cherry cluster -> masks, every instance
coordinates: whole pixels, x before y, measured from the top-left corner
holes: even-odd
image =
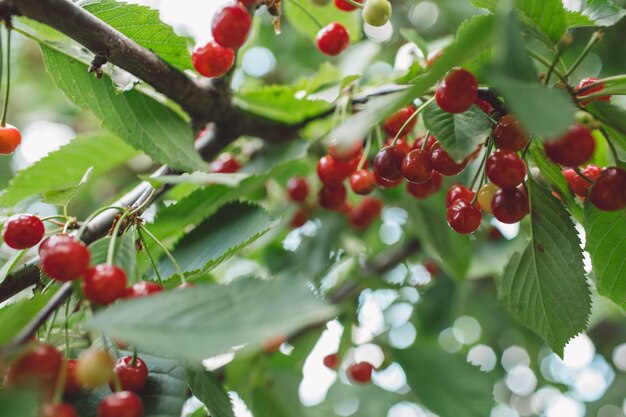
[[[349,365],[346,369],[347,374],[352,382],[360,384],[367,384],[371,381],[372,373],[376,368],[369,362],[364,361],[362,362],[356,362]],[[338,353],[326,355],[323,359],[323,364],[328,368],[332,370],[338,370],[340,363],[340,358]]]

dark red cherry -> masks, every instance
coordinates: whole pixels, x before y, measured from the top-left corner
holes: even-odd
[[[600,85],[588,89],[582,93],[578,93],[576,97],[580,99],[590,95],[599,93],[604,90],[604,85],[600,84]],[[576,88],[576,92],[586,87],[599,81],[599,79],[594,77],[590,77],[582,80],[581,81]],[[610,102],[612,98],[610,95],[598,97],[592,100],[587,100],[579,102],[583,107],[588,105],[591,101],[595,100],[599,101]]]
[[[323,53],[330,56],[334,56],[338,55],[348,47],[350,41],[349,34],[345,27],[339,23],[333,22],[322,28],[317,35],[317,48]]]
[[[63,237],[47,242],[44,249],[40,249],[41,259],[41,266],[44,273],[51,278],[62,282],[75,280],[81,277],[86,273],[90,260],[90,253],[87,247],[80,241],[73,238],[68,239]]]
[[[458,233],[463,234],[470,234],[478,229],[482,221],[482,215],[479,209],[478,209],[469,202],[462,199],[456,199],[447,210],[447,221],[450,227]]]
[[[425,151],[430,152],[432,148],[437,142],[436,138],[432,135],[430,135],[427,142],[426,146],[424,149]],[[413,149],[422,149],[424,144],[425,136],[424,136],[417,139],[412,148]]]
[[[461,199],[469,203],[471,203],[474,198],[475,194],[472,190],[462,185],[457,184],[452,186],[448,191],[446,197],[445,203],[446,207],[450,207],[457,199]]]
[[[349,216],[349,222],[352,227],[358,230],[366,229],[368,227],[379,217],[383,207],[382,201],[378,199],[369,197],[365,197],[359,205],[351,209]]]
[[[93,303],[100,305],[108,305],[125,295],[127,283],[127,277],[125,271],[115,265],[101,264],[88,269],[85,275],[81,286],[87,299]]]
[[[563,174],[568,182],[569,186],[575,194],[582,197],[586,196],[587,190],[591,187],[591,183],[581,176],[575,170],[570,168],[563,171]],[[582,174],[591,180],[594,181],[602,171],[602,168],[595,164],[591,164],[582,169]]]
[[[326,367],[330,369],[335,370],[338,368],[339,364],[339,355],[336,353],[333,354],[329,354],[323,358],[323,363]]]
[[[300,227],[304,225],[308,220],[308,215],[306,211],[302,209],[297,209],[294,213],[289,225],[292,229],[295,229]]]
[[[521,221],[529,212],[529,203],[527,194],[518,188],[511,189],[501,189],[496,192],[493,198],[491,208],[493,214],[496,219],[503,223],[512,224]]]
[[[97,417],[143,417],[143,404],[141,398],[135,393],[127,391],[123,391],[111,394],[102,399],[98,406],[98,412]]]
[[[67,369],[66,370],[66,378],[64,386],[64,396],[71,396],[77,393],[81,389],[82,385],[78,379],[76,373],[77,359],[67,359],[66,362]]]
[[[52,403],[48,403],[42,407],[41,412],[41,417],[79,417],[74,407],[68,404],[62,403],[58,403],[54,404]]]
[[[353,164],[349,163],[342,163],[327,155],[318,160],[317,171],[318,177],[323,184],[328,185],[334,185],[341,184],[355,169]]]
[[[11,248],[21,250],[31,248],[40,242],[43,238],[45,234],[45,227],[42,221],[37,216],[30,214],[19,214],[11,217],[7,220],[3,228],[3,238],[6,244]]]
[[[411,145],[407,142],[406,137],[400,137],[396,142],[395,147],[399,148],[400,149],[407,154],[413,149]],[[394,139],[392,136],[385,141],[385,145],[388,146],[392,146]]]
[[[498,150],[487,158],[486,167],[486,174],[490,181],[501,188],[515,188],[523,182],[526,174],[526,166],[519,156],[515,153],[502,150]]]
[[[431,177],[428,181],[421,183],[407,183],[407,190],[410,194],[416,198],[420,199],[424,199],[437,192],[441,188],[443,180],[442,176],[438,171],[434,171]]]
[[[545,143],[545,151],[549,158],[558,164],[569,167],[579,166],[585,164],[593,155],[595,148],[595,141],[590,131],[585,127],[578,124],[573,124],[561,138],[551,141]]]
[[[0,155],[7,155],[11,154],[16,151],[19,147],[21,143],[21,134],[19,130],[15,127],[9,124],[4,125],[6,126],[0,126]]]
[[[376,183],[379,187],[388,189],[393,188],[401,184],[403,179],[402,178],[392,181],[390,181],[381,177],[375,172],[374,171],[374,176]]]
[[[441,174],[448,176],[453,176],[459,174],[466,166],[468,162],[464,161],[458,163],[452,159],[452,158],[439,143],[435,143],[432,147],[430,153],[432,168]]]
[[[118,359],[113,370],[117,376],[121,385],[122,391],[131,391],[139,394],[143,389],[148,379],[148,368],[144,361],[140,358],[136,356],[134,364],[132,356],[125,356]],[[109,382],[109,387],[114,391],[114,386],[113,382]]]
[[[339,162],[347,163],[351,163],[356,159],[360,159],[362,155],[363,148],[363,144],[361,140],[343,141],[337,141],[335,140],[330,143],[328,147],[328,154],[334,159]]]
[[[402,162],[407,154],[401,149],[394,146],[390,146],[382,149],[376,154],[373,167],[375,175],[389,182],[397,181],[403,179]]]
[[[433,168],[430,155],[426,150],[416,149],[408,153],[402,162],[402,170],[404,178],[408,181],[416,183],[421,183],[427,181],[431,178],[433,172]]]
[[[605,211],[614,211],[626,208],[626,171],[617,167],[608,167],[597,176],[596,180],[589,193],[589,198],[592,204],[598,208]]]
[[[74,237],[68,234],[64,233],[58,233],[60,234],[53,235],[44,239],[41,243],[39,247],[38,252],[40,258],[43,258],[48,249],[55,246],[57,244],[64,242],[74,241],[75,239]]]
[[[287,186],[287,191],[290,199],[295,202],[299,203],[305,201],[309,194],[310,190],[307,180],[303,177],[293,177],[288,180]]]
[[[252,7],[256,5],[258,0],[238,0],[238,4],[239,3],[247,7]]]
[[[525,130],[518,120],[512,114],[507,114],[501,119],[495,127],[493,133],[494,142],[498,148],[514,152],[520,151],[526,147],[530,141],[530,135]]]
[[[374,189],[376,185],[376,181],[373,173],[365,169],[361,169],[352,173],[349,180],[350,186],[353,192],[360,195],[366,195],[371,193]]]
[[[62,365],[63,359],[61,354],[54,346],[46,344],[37,344],[31,348],[13,362],[8,369],[6,376],[6,384],[11,387],[23,387],[46,388],[52,387],[55,384]]]
[[[233,66],[235,58],[235,53],[233,49],[223,47],[212,41],[194,50],[192,57],[192,63],[197,72],[205,77],[212,78],[223,77]]]
[[[241,167],[238,161],[230,154],[224,153],[219,156],[218,158],[211,162],[210,166],[212,173],[234,173],[238,172]]]
[[[153,295],[163,292],[163,287],[157,283],[153,282],[145,281],[140,281],[127,288],[123,298],[130,299]]]
[[[474,104],[479,107],[482,111],[488,115],[490,115],[493,111],[493,106],[488,102],[479,98],[477,98]]]
[[[414,106],[406,106],[395,113],[387,119],[384,123],[383,127],[385,131],[389,136],[394,137],[398,134],[406,122],[412,117],[416,110]],[[417,121],[417,117],[414,117],[405,128],[402,134],[406,135],[414,128]]]
[[[320,206],[328,210],[339,210],[344,204],[346,200],[346,190],[343,184],[338,184],[334,185],[324,185],[320,190],[318,196],[318,202]]]
[[[334,0],[334,3],[336,7],[340,10],[348,12],[356,10],[357,7],[351,4],[344,0]],[[363,3],[364,0],[354,0],[358,3]]]
[[[472,104],[476,101],[478,93],[478,84],[475,77],[471,73],[464,69],[458,67],[451,70],[436,87],[436,91],[435,98],[440,108],[444,111],[450,113],[460,113],[464,112],[470,108]]]
[[[238,5],[224,7],[222,10],[215,14],[212,20],[212,32],[214,40],[222,47],[236,49],[240,48],[245,42],[248,36],[251,26],[251,18],[249,12],[243,7]]]
[[[352,381],[361,384],[367,384],[371,381],[372,371],[374,370],[374,366],[367,362],[360,362],[352,364],[348,367],[347,371],[349,376]]]

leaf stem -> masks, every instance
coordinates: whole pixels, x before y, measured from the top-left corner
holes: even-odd
[[[163,283],[162,278],[158,269],[158,266],[148,247],[147,242],[142,232],[142,228],[138,227],[137,230],[140,239],[143,244],[145,250],[151,264],[156,275],[160,285],[163,286]]]
[[[547,68],[551,68],[551,62],[546,58],[540,54],[530,49],[527,49],[529,55],[542,64]],[[567,78],[563,75],[564,74],[555,68],[554,68],[552,73],[556,74],[563,83],[567,84]]]
[[[361,170],[363,167],[368,158],[371,146],[372,138],[372,133],[370,133],[367,138],[366,145],[361,158],[357,167],[356,170],[357,171]]]
[[[122,214],[115,224],[113,231],[111,235],[108,247],[106,262],[108,265],[112,265],[114,260],[115,254],[115,248],[117,237],[120,231],[122,225],[126,219],[130,216],[130,212],[127,211]]]

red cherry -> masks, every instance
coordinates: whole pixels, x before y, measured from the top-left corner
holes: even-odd
[[[491,208],[493,214],[496,219],[503,223],[512,224],[521,221],[529,212],[529,203],[527,194],[516,187],[512,189],[501,189],[496,192],[493,198]]]
[[[353,164],[343,163],[337,161],[329,155],[325,155],[319,160],[317,166],[317,173],[321,182],[326,185],[332,185],[341,184],[354,170]]]
[[[408,153],[402,162],[402,170],[404,177],[408,181],[416,183],[421,183],[427,181],[431,178],[433,172],[433,168],[430,155],[426,150],[416,149]]]
[[[400,137],[396,142],[395,146],[403,151],[407,154],[413,149],[409,143],[407,142],[405,138]],[[385,145],[388,146],[392,146],[392,145],[394,141],[394,137],[390,137],[385,141]]]
[[[300,227],[304,225],[308,220],[308,216],[307,212],[302,209],[297,209],[294,214],[289,224],[289,226],[293,229],[295,229]]]
[[[491,182],[502,188],[515,188],[523,182],[526,174],[526,166],[516,153],[502,150],[498,150],[487,158],[486,167],[486,174]]]
[[[375,156],[373,168],[375,175],[389,182],[397,181],[403,179],[402,162],[407,154],[401,149],[394,146],[389,146],[380,150]]]
[[[44,254],[41,258],[41,266],[44,273],[51,278],[62,282],[75,280],[81,277],[86,273],[90,260],[90,253],[87,247],[80,241],[73,238],[69,239],[62,237],[53,241],[54,244],[47,243],[44,250],[40,250],[40,254]]]
[[[350,11],[354,11],[357,7],[349,3],[344,0],[334,0],[334,3],[337,8],[343,11],[350,12]],[[358,3],[363,3],[364,0],[354,0]]]
[[[317,35],[317,48],[323,53],[330,56],[334,56],[338,55],[346,49],[349,45],[350,40],[348,31],[346,30],[344,26],[336,22],[334,22],[329,24],[320,30]]]
[[[329,144],[328,149],[328,154],[334,159],[339,162],[348,163],[352,162],[356,159],[362,157],[363,144],[361,140],[357,140],[355,141],[333,141]]]
[[[19,130],[15,127],[9,124],[4,125],[6,126],[0,126],[0,155],[7,155],[11,154],[16,151],[19,147],[21,143],[21,134]]]
[[[591,88],[581,93],[576,94],[578,99],[582,98],[586,96],[598,93],[605,89],[603,84]],[[599,81],[600,79],[593,77],[582,79],[576,88],[577,91],[582,89],[586,87]],[[587,100],[580,102],[581,106],[587,106],[591,101],[595,100],[599,101],[610,102],[612,98],[610,95],[598,97],[592,100]]]
[[[124,298],[129,299],[139,298],[141,297],[153,295],[158,293],[163,292],[163,287],[157,283],[153,282],[145,281],[141,281],[134,284],[125,290]]]
[[[18,214],[9,218],[5,224],[3,230],[3,238],[6,244],[11,248],[21,250],[31,248],[40,242],[43,238],[45,234],[45,227],[42,221],[37,216],[30,214]]]
[[[220,11],[214,15],[212,22],[212,33],[215,40],[221,47],[236,49],[240,48],[245,42],[248,36],[251,26],[251,18],[249,12],[243,7],[239,5],[225,7]]]
[[[320,206],[328,210],[337,210],[341,208],[344,204],[346,200],[346,190],[343,184],[337,184],[335,185],[324,185],[320,190],[318,196],[318,202]]]
[[[347,370],[351,380],[357,383],[362,384],[366,384],[370,382],[372,373],[374,369],[373,365],[367,362],[361,362],[350,365]]]
[[[226,153],[222,154],[210,164],[211,171],[214,173],[234,173],[238,172],[241,167],[238,161],[232,156],[229,154]]]
[[[464,69],[458,67],[451,70],[437,86],[436,91],[435,98],[440,108],[444,111],[450,113],[460,113],[464,112],[470,108],[472,104],[476,101],[478,92],[478,84],[476,79],[471,73]]]
[[[338,368],[339,364],[339,355],[336,353],[333,354],[329,354],[323,358],[323,363],[326,367],[330,369],[335,370]]]
[[[368,227],[379,217],[382,210],[383,204],[381,200],[375,198],[365,197],[361,203],[361,204],[351,210],[349,214],[349,222],[352,227],[358,230],[366,229]]]
[[[387,119],[384,123],[383,127],[385,131],[389,136],[394,137],[398,134],[404,125],[415,112],[416,110],[414,106],[406,106],[398,111]],[[417,117],[414,117],[405,128],[402,134],[407,134],[414,128],[417,121]]]
[[[471,234],[479,228],[482,220],[482,215],[478,209],[469,202],[462,199],[458,199],[447,209],[447,221],[450,227],[458,233],[463,234]]]
[[[365,195],[369,194],[374,190],[376,182],[374,174],[367,170],[362,169],[353,173],[352,173],[349,180],[350,186],[353,192],[360,195]]]
[[[374,176],[376,183],[377,184],[382,188],[386,188],[388,189],[393,188],[401,184],[402,182],[402,178],[392,181],[390,181],[381,177],[375,172],[374,171]]]
[[[458,184],[451,187],[448,191],[446,197],[445,203],[446,207],[450,207],[456,200],[460,199],[465,201],[471,203],[475,195],[475,193],[470,189]]]
[[[79,417],[74,407],[68,404],[61,403],[55,404],[50,403],[43,406],[41,412],[41,417]]]
[[[74,359],[68,359],[66,362],[67,369],[66,372],[66,378],[64,386],[64,396],[71,396],[77,393],[81,389],[82,385],[78,379],[76,373],[76,366],[78,361]]]
[[[623,209],[626,205],[626,171],[617,167],[610,167],[601,172],[597,177],[596,180],[589,193],[589,198],[592,204],[598,208],[605,211],[614,211]]]
[[[453,176],[459,174],[466,167],[467,163],[465,160],[460,163],[455,162],[439,143],[435,143],[432,147],[430,151],[431,161],[433,169],[442,174],[448,176]]]
[[[416,198],[420,199],[424,199],[437,192],[441,188],[443,180],[442,175],[438,172],[434,170],[432,177],[427,181],[423,183],[407,183],[407,190],[410,194]]]
[[[7,372],[6,381],[8,386],[51,387],[55,384],[62,365],[63,359],[61,354],[54,346],[46,344],[38,344],[29,350],[12,363]]]
[[[590,183],[573,169],[570,168],[563,171],[563,174],[568,182],[570,187],[575,194],[582,197],[586,196],[587,190],[591,187],[591,183]],[[591,180],[595,180],[602,171],[602,168],[595,164],[591,164],[582,169],[581,173]]]
[[[489,116],[493,111],[493,106],[488,102],[479,98],[477,98],[474,103],[477,106],[485,113]]]
[[[93,303],[100,305],[109,305],[119,298],[123,297],[126,291],[127,281],[126,273],[120,268],[114,265],[101,264],[87,270],[81,285],[86,298]]]
[[[427,143],[425,149],[428,152],[430,152],[432,148],[437,142],[436,138],[432,135],[429,135]],[[412,148],[413,149],[422,149],[424,143],[425,137],[422,137],[417,139]]]
[[[310,191],[309,186],[307,180],[303,177],[293,177],[288,180],[287,186],[287,191],[290,199],[295,202],[299,203],[305,201],[308,196]]]
[[[590,131],[585,127],[578,124],[573,124],[561,138],[551,141],[545,143],[545,151],[549,158],[560,165],[571,167],[582,165],[588,161],[593,155],[595,148],[595,141]]]
[[[514,152],[520,151],[526,147],[530,141],[530,137],[518,120],[512,114],[507,114],[501,119],[495,127],[493,133],[493,138],[495,143],[498,148]]]
[[[74,237],[65,233],[61,233],[45,238],[40,245],[38,251],[40,258],[44,257],[47,250],[62,242],[68,242],[76,240]]]
[[[425,268],[430,275],[434,278],[438,276],[440,271],[439,264],[435,261],[431,259],[425,259],[422,263],[424,268]]]
[[[247,7],[251,7],[256,5],[257,1],[258,0],[238,0],[238,2]]]
[[[205,45],[194,50],[192,57],[192,63],[197,72],[206,77],[211,78],[223,77],[233,66],[235,58],[235,53],[232,49],[223,47],[212,41]]]
[[[143,389],[148,379],[148,370],[147,366],[143,360],[138,357],[137,356],[134,364],[132,364],[132,356],[124,356],[117,360],[113,371],[117,376],[121,385],[122,391],[131,391],[139,394]],[[109,387],[114,391],[114,386],[113,382],[109,382]]]
[[[123,391],[114,393],[102,399],[98,407],[98,417],[142,417],[143,413],[143,405],[142,401],[138,395],[132,392],[126,391]]]

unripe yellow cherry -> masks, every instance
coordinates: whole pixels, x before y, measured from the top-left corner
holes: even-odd
[[[392,8],[391,3],[387,0],[367,0],[364,5],[362,14],[364,21],[368,24],[372,26],[379,27],[384,26],[388,22],[392,12]]]

